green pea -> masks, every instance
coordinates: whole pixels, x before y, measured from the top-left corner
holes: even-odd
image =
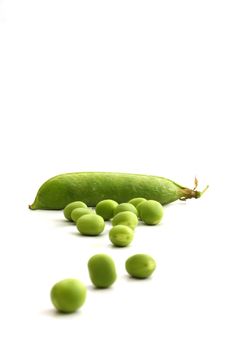
[[[89,214],[94,212],[91,209],[87,208],[78,208],[74,209],[71,213],[71,219],[75,222],[82,216],[86,214]]]
[[[132,212],[126,211],[123,212],[121,212],[114,216],[113,221],[112,219],[112,224],[113,226],[120,225],[124,225],[129,227],[134,230],[138,223],[138,219],[136,215]]]
[[[138,212],[134,205],[133,205],[129,203],[123,203],[119,204],[115,209],[114,212],[114,216],[121,212],[128,211],[132,212],[136,215],[138,215]]]
[[[129,201],[129,203],[133,205],[137,208],[137,205],[147,200],[145,198],[137,197],[139,198],[134,198]]]
[[[57,310],[64,313],[70,313],[74,312],[78,309],[84,304],[86,297],[86,288],[84,284],[80,281],[76,279],[64,279],[53,286],[50,294],[52,303]]]
[[[87,214],[82,216],[77,220],[76,224],[77,228],[82,235],[92,236],[96,236],[100,234],[104,230],[105,226],[105,223],[102,217],[96,214]]]
[[[124,247],[129,245],[132,241],[134,236],[134,232],[130,227],[123,225],[115,225],[109,232],[109,238],[113,245],[120,247]]]
[[[158,202],[153,200],[149,200],[139,204],[138,207],[140,217],[143,222],[149,225],[153,225],[158,224],[161,220],[163,216],[163,209],[162,205]]]
[[[80,201],[74,201],[76,202],[72,202],[67,205],[64,209],[64,215],[67,220],[72,221],[71,215],[72,211],[76,208],[87,208],[87,205],[84,203]]]
[[[156,268],[156,263],[154,259],[150,256],[145,254],[137,254],[128,258],[125,264],[125,266],[127,271],[132,277],[141,279],[149,277],[154,271]]]
[[[99,202],[96,207],[96,213],[101,216],[102,216],[104,220],[109,220],[113,217],[114,213],[114,209],[118,206],[118,203],[115,201],[110,199],[106,199]]]
[[[107,288],[111,286],[115,281],[117,277],[115,266],[114,262],[111,257],[105,254],[96,254],[89,259],[88,263],[88,267],[90,278],[93,284],[98,288]]]

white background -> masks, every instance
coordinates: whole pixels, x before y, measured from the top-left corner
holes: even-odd
[[[234,42],[233,1],[120,1],[0,0],[0,120],[1,178],[0,289],[1,349],[102,349],[141,348],[162,350],[233,349],[234,303],[233,272],[234,268],[233,189],[233,150]],[[61,212],[29,211],[27,205],[33,200],[39,186],[52,175],[72,171],[117,171],[165,176],[191,187],[195,174],[200,181],[200,188],[211,185],[202,199],[174,203],[166,208],[163,223],[156,227],[138,226],[132,246],[124,249],[113,249],[108,243],[108,228],[100,238],[79,237],[74,226],[65,223]],[[50,288],[56,281],[68,277],[79,277],[88,287],[87,301],[78,313],[66,316],[57,315],[53,310],[49,297]],[[115,259],[119,277],[112,289],[97,292],[91,287],[86,266],[88,258],[96,252],[105,252]],[[157,271],[148,281],[134,281],[127,278],[124,268],[125,259],[136,252],[152,253],[157,262]]]

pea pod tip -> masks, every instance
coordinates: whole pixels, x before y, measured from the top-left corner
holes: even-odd
[[[201,197],[207,190],[209,187],[209,185],[207,185],[204,189],[203,191],[199,191],[195,190],[195,187],[194,189],[184,188],[182,190],[183,195],[182,196],[180,199],[181,200],[185,201],[185,200],[193,198],[197,199]]]

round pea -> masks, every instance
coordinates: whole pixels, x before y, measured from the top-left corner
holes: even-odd
[[[150,256],[145,254],[137,254],[128,258],[125,264],[126,269],[129,274],[130,275],[135,278],[141,278],[141,279],[149,277],[154,271],[156,267],[156,263],[154,259]]]
[[[158,224],[161,220],[163,216],[163,209],[162,205],[158,202],[153,200],[148,200],[148,201],[140,203],[138,206],[139,214],[141,219],[145,224],[152,225]]]
[[[125,211],[123,212],[121,212],[114,216],[113,221],[112,219],[112,224],[113,226],[120,225],[124,225],[129,227],[132,229],[133,229],[137,226],[138,222],[138,220],[137,216],[133,212]]]
[[[139,198],[134,198],[129,201],[129,203],[133,205],[137,208],[137,204],[138,205],[143,202],[147,200],[145,198],[137,197]]]
[[[109,232],[109,238],[113,245],[120,247],[124,247],[129,245],[132,241],[134,236],[134,232],[130,227],[123,225],[115,225]]]
[[[136,215],[138,215],[138,212],[134,205],[130,203],[122,203],[118,205],[114,210],[114,216],[119,213],[121,212],[128,211],[132,212]]]
[[[88,214],[81,216],[76,222],[77,229],[78,229],[81,234],[91,236],[95,236],[99,235],[103,231],[105,227],[105,223],[102,217],[96,214]]]
[[[78,208],[74,209],[71,213],[71,219],[75,222],[82,216],[86,214],[88,214],[93,213],[91,209],[87,208]]]
[[[76,208],[87,208],[87,205],[83,202],[79,201],[75,201],[75,202],[70,203],[65,207],[63,213],[64,211],[64,215],[67,220],[72,221],[71,216],[72,211]]]
[[[96,213],[101,216],[102,216],[104,220],[110,220],[114,215],[114,210],[118,205],[119,204],[115,201],[110,199],[106,199],[99,202],[96,207]]]
[[[64,313],[70,313],[74,312],[78,309],[84,304],[86,297],[86,288],[84,284],[80,281],[76,279],[64,279],[53,286],[50,294],[52,303],[57,310]]]
[[[92,282],[97,288],[107,288],[111,286],[115,281],[117,277],[115,265],[113,259],[109,256],[105,254],[96,254],[89,259],[88,264],[89,275]]]

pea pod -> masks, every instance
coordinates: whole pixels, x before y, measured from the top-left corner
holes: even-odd
[[[53,209],[57,210],[62,209],[69,203],[76,201],[80,201],[84,202],[89,206],[96,206],[97,203],[105,199],[112,199],[119,203],[127,202],[133,198],[138,197],[142,197],[146,199],[152,199],[161,203],[162,205],[170,203],[178,199],[185,200],[189,198],[199,198],[206,189],[202,192],[197,191],[196,188],[192,189],[186,188],[167,178],[147,175],[120,173],[96,172],[79,172],[75,173],[69,173],[58,175],[46,181],[39,189],[33,204],[28,207],[31,209]]]

